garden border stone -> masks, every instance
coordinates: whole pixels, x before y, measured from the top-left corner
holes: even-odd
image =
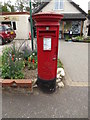
[[[86,43],[90,43],[90,41],[80,40],[75,40],[71,39],[73,40],[64,40],[67,42],[75,42]]]
[[[0,79],[0,84],[2,84],[2,87],[16,87],[25,88],[29,88],[31,92],[32,90],[32,80],[28,79]]]
[[[90,43],[90,41],[84,40],[72,40],[72,42],[79,42],[86,43]]]

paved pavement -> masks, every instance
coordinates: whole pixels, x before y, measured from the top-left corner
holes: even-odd
[[[18,93],[12,90],[10,91],[12,92],[3,90],[2,99],[2,108],[3,118],[88,118],[88,88],[86,87],[72,87],[66,86],[62,89],[57,89],[55,93],[51,94],[46,94],[42,92],[37,88],[34,89],[33,94]]]
[[[66,42],[62,40],[61,40],[59,44],[60,44],[60,47],[59,56],[64,65],[64,67],[66,71],[69,75],[72,81],[77,82],[75,81],[84,82],[88,82],[88,43],[84,43],[72,42]]]

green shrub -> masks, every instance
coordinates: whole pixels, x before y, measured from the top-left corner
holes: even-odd
[[[83,40],[85,39],[81,36],[78,36],[74,38],[77,40]]]
[[[65,38],[67,40],[71,39],[70,38],[69,35],[66,35]]]
[[[64,68],[62,63],[58,58],[57,63],[57,68]]]
[[[20,52],[17,51],[14,45],[12,46],[14,47],[6,48],[3,50],[2,61],[2,76],[1,74],[2,78],[7,79],[23,79],[24,77],[24,75],[22,71],[24,67],[24,62],[22,58],[21,59],[21,55]]]

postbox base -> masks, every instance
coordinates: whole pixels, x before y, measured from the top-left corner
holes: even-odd
[[[56,88],[56,78],[52,80],[46,80],[40,79],[38,76],[37,83],[38,87],[43,91],[45,92],[49,92],[50,93],[55,92]]]

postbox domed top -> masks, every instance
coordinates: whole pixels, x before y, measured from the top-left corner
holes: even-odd
[[[52,12],[46,13],[41,13],[43,12],[32,15],[33,20],[37,21],[35,22],[44,21],[58,21],[62,19],[63,17],[63,15]]]

